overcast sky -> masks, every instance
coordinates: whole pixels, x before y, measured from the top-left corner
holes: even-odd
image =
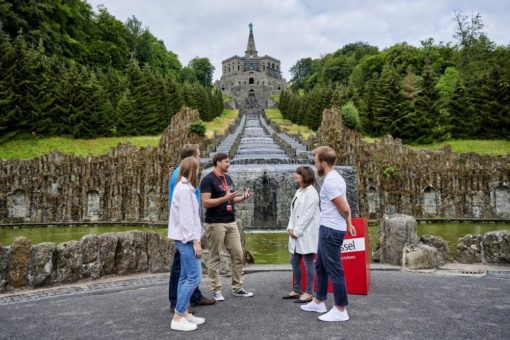
[[[134,15],[159,39],[163,40],[167,48],[177,54],[183,66],[195,57],[208,57],[216,69],[215,80],[221,76],[221,61],[234,55],[244,56],[249,32],[248,23],[253,22],[255,42],[259,55],[268,55],[281,60],[281,67],[284,77],[290,80],[289,69],[301,58],[310,57],[315,58],[334,51],[348,43],[362,41],[383,48],[405,41],[418,47],[421,40],[432,37],[437,41],[453,41],[455,25],[452,20],[455,10],[460,9],[465,14],[480,13],[486,26],[485,31],[491,40],[504,45],[510,44],[510,0],[477,1],[465,0],[320,0],[259,0],[255,1],[211,0],[187,0],[183,1],[161,0],[87,0],[96,11],[98,3],[105,5],[109,12],[122,21]]]

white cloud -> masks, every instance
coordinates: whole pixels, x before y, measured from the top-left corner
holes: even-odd
[[[510,11],[510,2],[505,0],[484,1],[464,0],[389,0],[385,1],[369,0],[362,1],[348,0],[339,1],[329,0],[278,0],[239,1],[227,0],[198,0],[176,1],[153,0],[144,2],[136,0],[87,0],[96,8],[98,4],[104,4],[113,15],[123,22],[134,14],[158,38],[164,41],[167,48],[178,54],[181,63],[185,65],[195,56],[208,57],[216,68],[215,78],[219,78],[222,60],[235,55],[244,55],[248,36],[248,23],[253,22],[256,46],[260,55],[269,55],[281,60],[284,78],[291,78],[288,71],[299,58],[316,57],[332,52],[350,42],[364,41],[382,48],[404,41],[417,46],[421,40],[432,37],[437,41],[451,41],[455,28],[452,18],[455,10],[460,8],[467,15],[481,12],[489,38],[499,44],[509,44],[510,23],[505,19]]]

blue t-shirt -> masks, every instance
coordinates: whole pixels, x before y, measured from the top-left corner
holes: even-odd
[[[177,183],[177,181],[180,169],[180,165],[176,168],[175,168],[170,178],[169,183],[169,206],[171,205],[174,189]],[[195,192],[199,205],[201,205],[201,200],[200,191],[197,187]]]

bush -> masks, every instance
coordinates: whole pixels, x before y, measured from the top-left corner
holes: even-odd
[[[387,178],[390,178],[397,174],[399,172],[398,168],[395,167],[391,165],[387,167],[386,167],[383,172],[382,175]]]
[[[358,110],[357,109],[351,101],[341,107],[342,117],[347,127],[354,130],[360,130],[361,126],[361,123]]]
[[[192,133],[194,133],[201,136],[205,136],[206,131],[206,127],[205,123],[201,120],[199,120],[189,125],[189,131]]]

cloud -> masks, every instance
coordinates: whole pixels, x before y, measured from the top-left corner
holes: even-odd
[[[244,55],[248,36],[248,23],[253,22],[256,46],[260,55],[269,55],[281,60],[284,78],[290,79],[289,69],[301,58],[310,57],[315,58],[334,51],[348,43],[362,41],[384,48],[403,41],[419,46],[421,40],[432,37],[437,41],[452,41],[455,28],[452,18],[456,9],[461,9],[466,15],[481,13],[489,38],[499,44],[509,44],[510,23],[505,19],[510,10],[510,2],[505,0],[484,1],[456,0],[389,0],[385,1],[367,0],[363,1],[347,0],[338,1],[330,0],[317,1],[311,0],[260,0],[256,1],[210,0],[197,0],[175,1],[153,0],[145,2],[134,0],[87,0],[94,8],[103,3],[111,14],[123,21],[134,15],[158,38],[164,41],[167,48],[178,54],[181,63],[185,65],[195,56],[208,57],[216,68],[215,79],[221,76],[221,61],[234,55]]]

